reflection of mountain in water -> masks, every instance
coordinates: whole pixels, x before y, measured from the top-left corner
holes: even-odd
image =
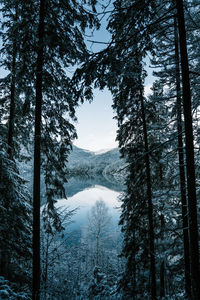
[[[120,192],[123,190],[123,185],[121,185],[117,182],[114,181],[113,178],[110,178],[110,181],[107,175],[106,179],[103,175],[97,175],[95,176],[90,177],[88,176],[75,176],[71,177],[68,179],[68,183],[65,186],[66,195],[67,197],[71,197],[82,190],[90,188],[96,185],[104,186],[105,187],[115,191]]]
[[[123,186],[121,183],[125,177],[122,170],[125,170],[124,166],[125,164],[124,160],[120,159],[119,151],[117,148],[101,153],[96,154],[96,153],[89,151],[73,146],[73,151],[70,153],[69,158],[67,165],[68,178],[68,182],[65,186],[66,194],[67,197],[71,197],[75,194],[85,189],[91,188],[96,185],[103,186],[112,190],[119,192],[123,191]],[[31,158],[27,163],[19,163],[19,167],[22,171],[21,175],[27,180],[27,185],[32,195],[33,183],[33,162]],[[42,171],[41,176],[41,204],[43,205],[46,201],[46,189],[44,177],[44,173]]]

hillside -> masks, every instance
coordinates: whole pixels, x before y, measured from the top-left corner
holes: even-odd
[[[104,174],[102,175],[107,176],[111,175],[116,177],[120,175],[120,170],[125,167],[123,166],[125,165],[124,160],[120,158],[120,154],[118,149],[116,148],[110,150],[103,153],[97,154],[96,153],[73,146],[73,150],[69,156],[68,163],[68,169],[70,174],[73,175],[81,175]]]
[[[67,170],[69,177],[87,175],[87,177],[96,177],[96,182],[99,175],[102,181],[102,174],[106,181],[114,184],[113,177],[118,181],[122,182],[122,176],[124,179],[124,168],[125,164],[124,160],[120,158],[119,149],[115,148],[100,154],[86,150],[73,146],[73,150],[68,157]],[[18,162],[19,169],[21,170],[21,174],[27,181],[27,185],[30,192],[32,194],[33,184],[33,162],[31,158],[27,163]],[[45,193],[44,175],[42,171],[41,178],[41,190],[42,200]],[[72,184],[76,185],[74,181],[71,181]],[[90,185],[90,181],[86,183]]]

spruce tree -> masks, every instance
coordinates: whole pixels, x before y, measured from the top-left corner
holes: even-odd
[[[73,101],[71,93],[71,88],[67,74],[65,69],[76,63],[86,59],[87,55],[87,50],[83,38],[83,34],[86,27],[95,24],[95,20],[91,13],[87,13],[79,4],[75,2],[70,5],[64,1],[52,3],[46,0],[40,2],[38,33],[36,84],[35,132],[34,171],[34,185],[33,192],[34,196],[33,251],[33,297],[40,298],[40,243],[39,239],[40,225],[40,169],[43,165],[46,186],[47,210],[51,218],[54,219],[54,226],[59,230],[60,226],[60,222],[54,206],[57,198],[65,196],[63,183],[66,181],[66,163],[67,155],[71,147],[72,140],[76,135],[72,120],[75,120],[75,107],[79,104]]]
[[[179,57],[178,37],[177,28],[177,21],[175,17],[174,22],[174,28],[175,46],[175,50],[176,72],[176,82],[177,104],[177,122],[178,144],[179,163],[180,181],[181,195],[182,211],[183,227],[184,249],[185,274],[185,287],[186,293],[190,298],[191,294],[191,288],[190,267],[189,243],[188,220],[187,197],[186,192],[186,180],[184,164],[185,162],[184,158],[183,135],[182,117],[181,96],[180,75],[180,71],[179,64],[180,66]]]
[[[29,1],[20,2],[2,1],[2,8],[5,18],[3,22],[3,61],[2,65],[10,70],[11,74],[1,81],[2,95],[4,106],[0,115],[4,121],[7,117],[8,98],[10,90],[6,87],[11,78],[12,93],[15,104],[14,120],[15,126],[13,149],[17,158],[21,149],[20,142],[26,145],[32,145],[33,141],[32,133],[34,128],[33,113],[35,102],[35,97],[37,98],[36,121],[37,129],[35,133],[37,151],[35,162],[35,168],[40,174],[40,162],[42,166],[46,186],[47,208],[49,215],[54,221],[54,226],[59,229],[60,223],[54,207],[57,197],[65,196],[63,184],[66,180],[66,166],[67,156],[71,148],[72,141],[76,134],[73,123],[75,119],[75,108],[78,104],[72,97],[71,87],[67,69],[87,58],[87,50],[83,39],[85,28],[94,26],[99,27],[93,12],[86,11],[80,3],[61,1],[45,1],[45,12],[43,36],[42,42],[38,35],[39,27],[39,19],[40,1]],[[39,272],[39,248],[38,244],[39,231],[39,215],[40,211],[39,202],[40,195],[39,178],[35,176],[34,190],[37,195],[36,214],[36,236],[37,244],[36,259]],[[13,10],[17,7],[18,19],[13,23]],[[37,275],[35,290],[39,291],[39,276]],[[17,52],[13,52],[13,45],[16,41]],[[92,2],[92,10],[95,11],[95,2]],[[44,50],[42,60],[40,53]],[[8,62],[13,60],[14,64]]]
[[[179,271],[182,277],[181,257],[174,263],[172,257],[180,256],[183,251],[180,232],[183,228],[186,265],[186,288],[188,295],[190,291],[188,257],[188,245],[187,228],[180,226],[181,219],[180,215],[181,209],[179,198],[182,199],[182,214],[183,224],[187,225],[186,208],[184,171],[182,150],[183,146],[181,132],[180,90],[178,80],[178,71],[177,48],[175,60],[174,41],[174,16],[176,12],[174,3],[156,1],[151,5],[144,1],[136,2],[117,1],[113,4],[115,8],[109,24],[109,29],[112,34],[112,40],[106,50],[92,56],[90,62],[84,65],[82,70],[78,70],[76,79],[80,88],[76,95],[82,98],[90,98],[92,93],[91,88],[93,81],[95,86],[102,88],[107,85],[113,94],[119,129],[118,138],[122,155],[125,155],[130,166],[127,170],[128,175],[126,180],[127,192],[123,199],[121,223],[124,234],[124,241],[127,246],[123,250],[128,262],[124,280],[126,287],[132,291],[131,297],[135,296],[134,286],[136,282],[136,272],[134,268],[137,249],[134,240],[139,240],[139,236],[133,226],[129,213],[132,208],[130,203],[137,199],[139,192],[135,190],[132,198],[130,189],[134,187],[131,181],[136,174],[132,163],[133,157],[135,166],[137,160],[133,155],[134,151],[131,142],[131,135],[134,131],[135,143],[141,132],[141,125],[137,124],[135,120],[131,122],[130,114],[139,120],[136,109],[130,104],[131,82],[135,89],[139,91],[138,84],[134,84],[138,75],[138,65],[133,58],[137,57],[135,48],[139,48],[141,62],[149,49],[157,59],[156,65],[163,69],[155,73],[160,77],[160,85],[167,86],[167,90],[158,101],[163,101],[168,109],[167,120],[163,121],[160,113],[160,128],[166,126],[165,136],[161,137],[159,143],[153,143],[156,148],[152,147],[150,154],[151,159],[157,162],[152,167],[153,172],[162,180],[158,184],[158,179],[154,179],[158,186],[153,185],[153,193],[158,195],[155,200],[159,198],[160,206],[158,212],[161,216],[162,229],[156,236],[156,240],[162,240],[162,248],[165,248],[166,267],[169,281],[173,273]],[[149,141],[156,134],[155,125],[149,126]],[[159,102],[154,102],[157,97],[149,97],[149,104],[159,108]],[[174,239],[176,243],[176,252],[167,247],[173,244]],[[181,198],[177,192],[177,185],[180,185]],[[177,158],[177,138],[179,151],[179,162]],[[180,181],[177,175],[178,168],[181,174]],[[84,78],[85,88],[81,87],[83,77]],[[163,291],[163,274],[160,283]],[[140,144],[137,140],[137,150],[140,149]],[[135,100],[138,96],[132,92]],[[160,160],[155,156],[159,153]],[[170,217],[174,223],[170,224]],[[158,221],[154,218],[156,225]],[[165,240],[166,246],[163,245]],[[156,234],[158,230],[156,226]],[[142,183],[140,189],[142,190]]]
[[[17,159],[20,155],[16,140],[17,132],[16,119],[17,121],[21,101],[19,101],[19,82],[17,76],[19,69],[18,51],[19,43],[19,33],[20,29],[18,16],[20,11],[20,6],[18,2],[2,1],[1,11],[3,16],[1,23],[2,46],[1,50],[1,65],[7,69],[10,73],[5,78],[1,79],[1,99],[2,105],[0,118],[1,126],[1,181],[2,185],[1,198],[1,208],[5,210],[2,216],[7,212],[7,228],[3,226],[2,240],[1,267],[2,274],[10,280],[21,281],[17,277],[17,272],[13,265],[14,263],[19,269],[26,265],[25,260],[30,263],[30,225],[31,221],[30,204],[30,195],[25,185],[26,181],[20,175],[19,165]],[[11,223],[16,229],[17,240],[11,229]],[[27,274],[22,276],[25,284],[26,280]],[[27,251],[22,250],[22,242],[25,249],[27,246]],[[4,152],[7,145],[7,149],[8,157]],[[16,247],[9,247],[13,243]],[[24,262],[20,265],[20,260]],[[8,185],[11,185],[7,191]]]
[[[1,250],[0,254],[1,272],[1,276],[3,276],[7,279],[21,285],[29,284],[30,276],[29,272],[31,257],[31,197],[26,185],[26,181],[20,176],[18,167],[14,161],[10,159],[7,153],[7,144],[1,137],[0,142],[1,149],[0,154],[0,183],[1,181],[0,190],[0,213],[1,217],[0,230],[0,242]]]
[[[184,155],[184,148],[183,139],[184,135],[182,127],[182,118],[181,95],[180,75],[179,68],[179,61],[178,38],[176,26],[176,17],[172,18],[169,18],[167,22],[160,25],[160,35],[159,32],[154,40],[155,48],[154,58],[152,59],[152,63],[155,68],[159,66],[160,70],[158,71],[154,71],[154,75],[158,77],[160,83],[165,84],[167,92],[165,92],[166,99],[163,101],[168,101],[171,105],[170,113],[172,119],[176,114],[177,121],[176,121],[173,126],[174,133],[178,132],[176,137],[178,146],[177,149],[179,161],[179,165],[180,183],[179,181],[180,189],[180,194],[182,210],[183,232],[183,240],[185,267],[185,286],[186,294],[190,295],[190,269],[189,246],[188,223],[187,203],[186,194],[185,170],[184,163],[185,162]],[[172,9],[175,9],[173,2]],[[172,141],[171,145],[175,146]],[[171,123],[173,125],[173,118]],[[169,130],[174,134],[173,133],[172,129]]]
[[[36,95],[35,118],[35,122],[34,145],[34,172],[33,195],[33,274],[32,299],[40,300],[40,163],[40,149],[41,127],[41,121],[42,113],[41,115],[42,103],[42,84],[43,76],[42,78],[43,68],[44,36],[45,0],[40,0],[39,20],[38,33],[37,58],[36,88]]]
[[[183,3],[181,0],[176,0],[177,8],[177,12],[179,35],[179,40],[181,59],[182,82],[183,90],[183,97],[184,119],[185,128],[186,146],[186,158],[187,180],[188,198],[189,220],[190,244],[191,270],[192,296],[195,300],[200,298],[199,275],[199,259],[198,236],[197,211],[196,190],[195,170],[194,159],[193,129],[192,124],[192,115],[191,94],[190,87],[189,70],[187,49],[186,36],[184,16]]]

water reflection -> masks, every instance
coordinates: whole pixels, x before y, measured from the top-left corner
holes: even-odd
[[[74,223],[70,228],[80,228],[84,226],[87,220],[87,216],[88,212],[91,208],[95,204],[97,200],[103,200],[108,208],[109,208],[109,212],[112,216],[113,224],[116,228],[119,220],[120,210],[120,202],[118,198],[123,187],[115,182],[110,182],[102,176],[95,177],[91,178],[87,177],[76,177],[71,177],[66,186],[66,192],[68,199],[59,200],[57,204],[58,206],[67,207],[71,209],[79,208],[73,218]]]
[[[92,177],[86,176],[74,176],[69,178],[67,183],[65,186],[65,190],[67,197],[71,197],[79,192],[84,190],[85,189],[90,188],[96,185],[105,187],[114,191],[121,192],[123,189],[123,185],[119,184],[119,182],[115,181],[113,177],[112,176],[108,176],[104,177],[103,175],[97,175]]]

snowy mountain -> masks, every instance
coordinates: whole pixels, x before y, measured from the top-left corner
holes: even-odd
[[[112,149],[107,149],[109,148],[105,149],[102,149],[94,152],[96,156],[97,155],[101,154],[111,151],[109,150],[114,150]]]
[[[68,158],[68,161],[69,165],[77,164],[81,162],[86,162],[91,159],[91,158],[95,156],[95,153],[88,150],[82,149],[77,147],[73,145],[73,149],[70,154]]]
[[[125,163],[123,159],[120,158],[120,154],[118,148],[115,148],[102,153],[93,152],[79,148],[75,146],[73,146],[73,150],[69,156],[68,161],[68,165],[67,165],[69,173],[72,175],[76,175],[85,174],[89,175],[96,174],[102,174],[105,176],[113,175],[119,173],[120,169],[124,167]]]
[[[111,162],[117,159],[118,161],[120,158],[120,154],[118,149],[116,148],[110,150],[104,151],[103,150],[99,152],[94,152],[87,150],[79,148],[73,145],[73,152],[72,150],[69,156],[68,161],[68,162],[70,166],[81,162],[82,163],[89,163],[93,162],[97,163],[106,162]]]
[[[96,177],[96,182],[99,175],[102,182],[102,174],[105,179],[105,185],[109,182],[114,184],[113,177],[118,181],[122,182],[122,177],[124,177],[124,171],[121,171],[122,168],[124,170],[125,163],[124,160],[120,158],[120,154],[117,148],[112,149],[106,152],[99,154],[73,146],[73,150],[70,154],[68,158],[67,171],[70,177],[75,176],[79,176],[86,175],[85,181],[88,177]],[[19,162],[18,165],[21,171],[21,175],[27,180],[27,186],[32,194],[33,182],[33,162],[31,158],[30,160],[25,163]],[[45,191],[44,176],[42,172],[41,190],[42,197],[45,195]],[[75,186],[75,190],[78,188],[76,183],[77,179],[70,184]],[[88,186],[92,185],[89,179],[88,183],[87,181]]]

